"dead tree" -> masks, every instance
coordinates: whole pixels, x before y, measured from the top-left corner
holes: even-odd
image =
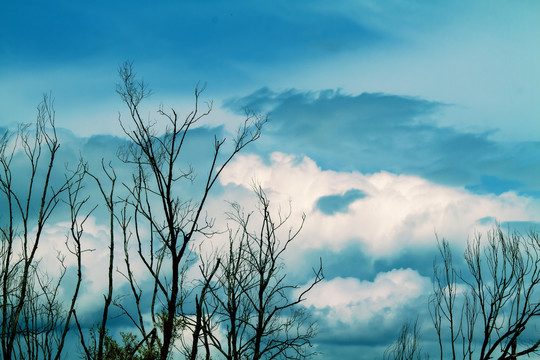
[[[64,181],[53,181],[53,177],[59,173],[56,159],[60,146],[56,133],[54,121],[55,115],[52,98],[46,95],[39,106],[36,124],[21,125],[15,135],[7,131],[0,139],[0,191],[3,196],[1,200],[4,207],[0,229],[1,250],[0,254],[2,266],[0,274],[1,332],[1,350],[3,359],[21,358],[28,359],[58,359],[63,349],[78,292],[78,283],[70,307],[64,310],[58,297],[58,290],[66,270],[63,260],[65,255],[59,255],[60,275],[56,279],[51,277],[40,269],[40,260],[37,253],[42,242],[44,229],[51,216],[57,209],[58,205],[67,204],[72,214],[77,214],[85,200],[78,200],[83,175],[82,164],[73,172],[66,174]],[[80,237],[72,237],[68,236],[66,243],[72,254],[80,260]],[[84,220],[72,218],[72,230],[77,226],[82,226]]]
[[[452,254],[448,242],[444,239],[439,245],[442,263],[435,265],[434,276],[434,292],[430,302],[430,309],[439,340],[441,359],[446,358],[445,351],[451,349],[451,359],[515,359],[539,353],[540,343],[538,332],[540,313],[540,242],[537,232],[531,232],[527,237],[517,233],[506,233],[498,226],[488,233],[487,242],[482,242],[480,234],[468,243],[464,256],[466,267],[463,272],[458,269],[452,259]]]
[[[286,215],[278,213],[277,220],[272,214],[269,201],[261,186],[256,186],[255,191],[259,206],[258,212],[245,214],[239,204],[233,203],[230,218],[239,227],[229,232],[229,244],[228,251],[220,257],[218,281],[210,289],[210,296],[206,296],[205,309],[206,326],[204,340],[227,360],[254,359],[302,359],[310,356],[311,340],[317,330],[300,305],[309,291],[318,283],[323,280],[322,263],[314,271],[314,280],[307,286],[301,290],[297,284],[291,284],[287,279],[283,257],[290,245],[297,237],[303,225],[304,217],[300,226],[295,230],[291,228],[285,229],[290,216],[290,210]],[[219,335],[225,332],[225,338]]]
[[[130,194],[127,200],[132,210],[133,229],[138,256],[154,282],[151,304],[152,323],[159,329],[160,359],[166,360],[171,352],[174,342],[179,336],[183,325],[178,320],[183,298],[182,280],[188,253],[196,238],[213,235],[213,220],[206,215],[205,206],[211,190],[225,167],[245,146],[259,138],[262,125],[267,120],[263,117],[248,115],[233,141],[228,153],[224,155],[225,139],[214,138],[212,155],[208,167],[204,172],[202,187],[194,189],[194,193],[187,197],[180,196],[180,191],[194,180],[194,168],[186,165],[188,158],[184,150],[192,128],[211,112],[211,103],[201,112],[199,101],[203,89],[195,88],[195,102],[193,110],[182,119],[174,109],[167,113],[162,107],[158,111],[158,116],[165,124],[145,120],[140,108],[141,101],[150,94],[145,84],[136,79],[131,63],[125,63],[120,69],[121,82],[117,90],[128,108],[131,125],[121,123],[131,143],[122,153],[120,158],[127,164],[132,164],[134,170],[131,184],[124,183]],[[160,132],[159,126],[164,126],[164,132]]]
[[[109,310],[113,300],[114,281],[113,283],[114,265],[115,237],[115,226],[117,222],[122,223],[115,210],[115,206],[118,201],[115,194],[115,189],[117,178],[116,172],[110,163],[106,166],[103,158],[101,164],[102,172],[110,183],[108,191],[105,186],[104,181],[99,177],[85,168],[85,173],[93,179],[101,194],[109,216],[109,254],[107,278],[107,293],[103,295],[104,301],[102,313],[102,318],[98,325],[98,338],[96,346],[90,351],[86,345],[82,330],[77,322],[78,329],[81,336],[81,342],[87,359],[92,360],[100,360],[104,359],[104,351],[107,332],[107,322],[109,318]]]
[[[385,350],[383,357],[384,360],[420,360],[424,357],[422,355],[423,353],[420,338],[420,328],[418,324],[418,319],[413,323],[409,322],[405,322],[400,330],[397,340]]]

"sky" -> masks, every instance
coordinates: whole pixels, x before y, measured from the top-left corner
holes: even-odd
[[[117,147],[126,141],[117,117],[128,115],[116,91],[118,65],[132,60],[138,73],[154,91],[144,106],[151,119],[160,104],[187,114],[193,103],[193,88],[206,83],[203,99],[213,101],[213,112],[204,125],[193,132],[192,161],[203,163],[206,135],[216,133],[231,137],[246,108],[270,116],[260,139],[242,152],[227,168],[209,202],[211,211],[224,211],[229,200],[250,204],[252,180],[257,179],[274,204],[292,205],[294,219],[306,213],[306,222],[300,237],[287,256],[287,272],[300,284],[309,283],[311,268],[323,257],[325,280],[316,287],[304,303],[320,327],[314,343],[322,359],[370,359],[380,357],[404,321],[417,318],[431,341],[427,300],[430,291],[433,260],[437,253],[437,236],[448,240],[459,254],[473,234],[489,230],[495,222],[524,231],[540,226],[540,2],[531,0],[503,1],[340,0],[326,1],[96,1],[82,5],[74,1],[24,2],[1,0],[0,5],[0,129],[14,129],[18,123],[34,121],[42,94],[50,92],[55,99],[56,125],[63,143],[63,161],[75,163],[79,153],[90,161],[115,156]],[[103,275],[97,270],[88,275],[91,288],[82,298],[80,307],[91,307],[93,293],[104,291]],[[106,223],[98,211],[92,217],[88,240],[99,246]],[[66,224],[54,217],[49,230],[51,238],[65,231]],[[107,261],[105,252],[93,260]]]

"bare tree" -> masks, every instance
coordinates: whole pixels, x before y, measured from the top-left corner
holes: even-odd
[[[539,354],[540,342],[538,334],[538,321],[540,314],[540,241],[537,233],[531,232],[527,237],[516,233],[506,233],[498,226],[488,233],[487,242],[483,243],[479,234],[468,243],[464,256],[466,268],[463,272],[456,268],[448,242],[444,240],[438,244],[443,263],[435,266],[434,279],[434,292],[430,302],[430,309],[439,340],[441,359],[445,358],[446,344],[451,344],[451,358],[501,359],[512,359]],[[461,354],[456,354],[461,347]]]
[[[106,166],[103,158],[101,164],[102,172],[108,180],[110,184],[110,189],[106,189],[103,180],[88,170],[88,166],[85,166],[85,174],[91,177],[97,186],[105,204],[109,217],[109,253],[107,277],[107,293],[103,295],[104,301],[101,320],[98,325],[97,333],[98,333],[96,344],[90,350],[86,345],[84,335],[80,325],[77,320],[77,326],[81,338],[81,342],[86,358],[90,360],[100,360],[104,359],[104,350],[106,346],[107,337],[107,322],[109,318],[109,310],[113,300],[114,281],[113,283],[114,265],[115,239],[115,226],[117,222],[121,224],[121,220],[115,212],[115,206],[118,200],[115,195],[115,189],[117,178],[116,172],[110,163]]]
[[[180,335],[183,325],[178,321],[185,293],[182,287],[183,274],[190,248],[198,236],[207,237],[213,234],[213,220],[205,213],[205,205],[211,190],[225,167],[237,153],[260,136],[260,132],[266,118],[249,114],[237,134],[228,153],[224,154],[225,139],[214,138],[213,151],[201,188],[191,188],[198,191],[185,199],[179,194],[183,186],[190,186],[194,178],[194,169],[190,166],[182,167],[186,162],[185,143],[193,127],[211,112],[211,103],[201,112],[199,101],[203,89],[196,88],[194,109],[182,119],[174,109],[167,113],[162,107],[158,111],[159,118],[165,122],[164,134],[158,132],[158,123],[144,120],[140,107],[142,100],[149,95],[146,85],[136,79],[131,62],[120,67],[121,83],[117,90],[129,110],[131,125],[120,123],[131,142],[121,155],[123,162],[135,166],[131,185],[124,183],[130,194],[127,200],[133,211],[132,218],[138,256],[154,282],[151,304],[151,314],[153,326],[159,329],[160,359],[166,360],[171,353],[174,342]],[[138,286],[132,277],[132,285],[135,290]]]
[[[287,281],[283,260],[284,255],[289,246],[297,237],[303,225],[304,217],[298,229],[284,229],[292,213],[283,214],[279,213],[276,220],[271,213],[270,202],[261,187],[257,186],[255,190],[259,205],[258,212],[245,214],[238,203],[233,203],[230,218],[239,228],[229,231],[229,250],[217,261],[220,269],[217,282],[210,289],[210,295],[204,303],[206,323],[204,342],[209,344],[228,360],[251,359],[302,359],[310,356],[309,348],[316,329],[300,305],[309,291],[318,283],[323,280],[322,262],[314,272],[314,280],[296,295],[292,292],[300,287]],[[280,239],[280,233],[286,237]],[[225,337],[220,336],[224,331]]]
[[[433,282],[433,292],[429,301],[430,307],[430,312],[437,335],[440,353],[442,359],[446,345],[442,333],[444,328],[443,321],[447,320],[450,341],[451,355],[454,360],[456,357],[456,343],[461,332],[459,328],[456,332],[456,318],[460,314],[456,312],[457,280],[458,276],[455,269],[451,250],[448,242],[444,240],[440,242],[437,237],[439,251],[442,259],[441,263],[434,263]]]
[[[57,174],[56,157],[60,146],[54,125],[55,113],[52,99],[45,95],[42,102],[38,107],[38,114],[35,124],[21,125],[15,135],[7,131],[0,139],[0,187],[4,209],[0,230],[1,250],[0,254],[2,265],[0,272],[1,334],[2,358],[7,360],[12,358],[31,359],[58,359],[62,351],[78,292],[78,283],[69,309],[65,310],[58,298],[59,288],[66,271],[64,263],[65,256],[59,254],[60,275],[56,279],[41,271],[38,250],[42,241],[44,228],[59,204],[66,203],[73,214],[77,213],[85,200],[77,200],[83,175],[82,166],[65,176],[65,180],[57,184],[51,179]],[[72,254],[80,260],[80,238],[72,237],[75,247],[69,247],[71,242],[69,235],[65,242]],[[72,230],[77,224],[81,225],[84,220],[79,219],[72,222]]]
[[[133,170],[130,179],[119,178],[112,166],[102,161],[102,175],[92,172],[82,160],[75,171],[67,171],[63,181],[59,181],[56,160],[60,145],[56,135],[52,102],[46,96],[40,107],[35,127],[21,126],[15,136],[7,132],[0,140],[0,186],[6,210],[0,227],[2,268],[0,273],[2,359],[61,359],[68,333],[74,322],[79,333],[83,356],[90,360],[115,359],[170,359],[176,346],[184,345],[185,354],[192,360],[199,358],[199,348],[204,347],[206,360],[214,352],[230,359],[306,358],[313,353],[308,350],[316,329],[300,305],[309,291],[323,279],[322,262],[314,272],[314,281],[302,289],[288,282],[284,272],[283,257],[290,244],[297,236],[303,224],[281,237],[291,213],[278,213],[277,219],[271,215],[269,199],[259,186],[255,190],[260,205],[258,230],[253,231],[255,214],[245,215],[237,203],[232,204],[230,218],[239,228],[229,232],[229,249],[221,258],[201,262],[201,279],[187,279],[187,271],[194,263],[195,246],[216,234],[214,219],[205,211],[208,197],[223,170],[242,149],[259,138],[266,117],[248,112],[235,137],[230,142],[214,137],[209,162],[196,172],[203,176],[195,182],[195,168],[189,165],[186,145],[195,126],[211,112],[212,103],[200,111],[200,97],[203,90],[196,87],[194,109],[181,119],[173,108],[169,113],[160,107],[156,116],[165,123],[144,120],[141,114],[141,103],[149,94],[145,84],[136,79],[131,63],[125,63],[120,69],[121,82],[118,92],[129,109],[130,125],[120,122],[129,140],[127,146],[119,152],[121,161]],[[80,323],[77,311],[78,294],[83,287],[83,253],[87,251],[82,244],[85,223],[98,205],[90,205],[90,196],[83,191],[88,177],[100,193],[109,217],[107,288],[104,294],[100,321],[92,328]],[[56,277],[43,271],[38,253],[45,226],[60,204],[64,206],[71,230],[66,234],[65,251],[58,254],[59,273]],[[141,334],[121,333],[121,339],[108,331],[111,309],[115,304]],[[71,301],[67,301],[61,290],[68,271],[76,271]],[[113,275],[115,267],[129,286],[128,294],[117,295]],[[28,166],[23,181],[14,181],[14,164],[23,158]],[[121,240],[123,247],[123,269],[119,268],[114,252]],[[216,330],[224,326],[228,328],[227,344],[223,343]],[[141,264],[147,275],[138,279],[134,269]],[[66,259],[72,256],[76,258],[76,268],[66,266]],[[19,165],[16,176],[21,176]]]
[[[394,344],[390,345],[384,352],[383,359],[388,360],[420,360],[423,358],[429,358],[425,353],[422,357],[423,352],[420,340],[420,328],[418,324],[418,319],[412,325],[411,322],[405,322],[400,330],[398,337]]]

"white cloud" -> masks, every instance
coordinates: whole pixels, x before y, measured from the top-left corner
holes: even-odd
[[[480,225],[477,220],[490,216],[500,221],[538,221],[537,204],[530,198],[522,197],[510,192],[499,195],[475,195],[461,188],[453,188],[435,184],[416,176],[398,175],[386,172],[367,174],[321,170],[314,161],[306,157],[301,158],[276,152],[271,155],[270,164],[265,164],[261,158],[255,155],[242,155],[229,165],[221,178],[222,184],[250,188],[254,177],[263,186],[274,204],[285,204],[291,199],[294,212],[293,218],[299,217],[301,212],[308,214],[306,224],[301,234],[302,240],[296,245],[306,248],[321,248],[329,245],[337,250],[353,242],[359,242],[370,255],[378,257],[391,256],[410,246],[435,246],[435,233],[450,240],[464,243],[475,230],[482,231],[491,225]],[[367,196],[350,204],[348,212],[327,215],[316,209],[317,200],[323,196],[342,194],[351,189],[361,189]],[[236,188],[236,201],[242,195]]]
[[[362,281],[356,278],[343,278],[339,277],[324,281],[313,288],[303,305],[315,308],[315,313],[326,317],[329,323],[335,325],[340,323],[359,324],[357,323],[367,324],[375,315],[379,316],[383,314],[386,322],[402,317],[402,308],[414,303],[417,299],[425,297],[431,287],[429,278],[421,276],[417,271],[410,269],[395,269],[388,272],[379,273],[373,281]]]
[[[90,310],[91,311],[103,305],[102,301],[108,287],[109,247],[110,235],[108,226],[97,222],[95,217],[89,216],[84,224],[84,232],[81,239],[82,252],[82,278],[81,290],[77,304],[80,313]],[[54,278],[59,275],[61,267],[57,257],[60,253],[64,258],[64,265],[67,269],[61,290],[64,301],[68,303],[73,295],[76,278],[77,266],[77,260],[75,255],[69,253],[65,243],[70,230],[70,222],[60,222],[45,226],[36,257],[40,262],[40,270]],[[121,233],[115,231],[115,245],[113,279],[115,291],[128,282],[118,271],[125,272],[124,252]],[[130,245],[132,271],[139,284],[148,279],[149,275],[135,253],[135,244]],[[75,251],[75,245],[70,237],[68,243],[71,250]]]

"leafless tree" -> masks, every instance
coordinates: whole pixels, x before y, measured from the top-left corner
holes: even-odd
[[[135,239],[138,257],[154,281],[151,303],[151,320],[154,327],[159,329],[160,359],[165,360],[170,356],[174,343],[181,335],[183,324],[179,322],[185,291],[182,286],[183,275],[190,248],[197,237],[207,237],[213,234],[213,220],[206,214],[205,207],[210,192],[226,165],[245,147],[258,138],[266,118],[249,114],[233,140],[231,148],[225,155],[225,139],[214,138],[212,158],[204,174],[202,187],[191,187],[192,194],[184,198],[181,194],[182,189],[192,184],[195,172],[194,168],[186,165],[185,144],[193,127],[211,112],[211,102],[202,112],[200,108],[200,96],[204,88],[195,88],[195,102],[193,110],[182,119],[174,109],[167,113],[162,107],[158,111],[159,119],[165,121],[163,134],[159,130],[160,123],[145,120],[141,112],[141,101],[150,94],[145,83],[137,80],[131,63],[125,63],[120,69],[121,82],[117,90],[128,108],[131,125],[121,122],[122,126],[131,143],[121,154],[122,161],[133,166],[134,171],[131,184],[123,183],[129,192],[128,203],[132,209],[133,233]],[[133,289],[137,292],[136,279],[131,278]],[[132,319],[137,319],[139,315],[133,315]],[[131,276],[128,269],[127,276]]]
[[[159,107],[156,121],[144,120],[140,104],[149,94],[145,84],[136,79],[131,62],[120,67],[121,83],[117,89],[129,111],[129,124],[121,120],[129,144],[118,153],[124,165],[132,170],[130,179],[119,178],[115,170],[103,160],[101,174],[91,171],[83,160],[74,171],[65,171],[65,180],[52,179],[60,174],[55,163],[60,145],[56,135],[52,102],[47,96],[38,110],[38,120],[34,126],[21,126],[16,134],[6,133],[0,140],[0,186],[6,210],[0,227],[2,268],[0,275],[2,314],[2,359],[61,359],[69,330],[74,322],[79,333],[83,356],[90,360],[117,359],[170,359],[176,346],[182,345],[188,358],[194,360],[200,357],[199,348],[204,347],[206,360],[214,353],[233,359],[305,358],[312,354],[308,349],[316,329],[300,305],[309,291],[323,279],[322,264],[314,272],[314,281],[302,289],[288,282],[284,272],[283,257],[290,244],[298,235],[303,223],[295,230],[285,228],[291,212],[272,217],[268,198],[260,186],[255,189],[260,205],[258,231],[253,230],[255,213],[245,215],[239,204],[233,203],[230,218],[239,228],[229,232],[229,249],[221,258],[202,261],[200,279],[187,279],[187,272],[198,255],[194,250],[201,241],[216,235],[214,220],[205,210],[208,197],[223,170],[242,149],[259,138],[266,117],[249,113],[230,143],[215,136],[209,161],[197,171],[201,178],[195,182],[195,168],[189,165],[186,145],[195,126],[211,112],[212,103],[200,110],[200,97],[204,88],[195,88],[194,110],[180,118],[174,109],[168,112]],[[81,324],[77,311],[79,292],[84,286],[83,253],[90,250],[83,246],[84,225],[100,200],[89,196],[84,189],[90,183],[98,189],[109,216],[107,287],[104,294],[100,321],[91,329]],[[43,271],[38,253],[46,222],[63,205],[71,227],[65,241],[65,251],[57,253],[59,273],[55,276]],[[139,330],[140,334],[122,333],[121,341],[109,333],[110,308],[115,305]],[[61,290],[68,271],[76,271],[71,301],[67,301]],[[118,295],[113,276],[115,268],[128,283],[130,293]],[[227,344],[223,343],[216,330],[227,327]],[[142,265],[148,274],[138,279],[134,269]],[[114,258],[119,244],[123,245],[123,262]],[[68,267],[65,260],[72,255],[76,260],[76,267]],[[23,175],[19,165],[24,158],[28,166]],[[284,237],[277,236],[284,230]]]
[[[62,352],[78,292],[78,282],[75,290],[72,303],[68,309],[64,309],[59,299],[59,288],[66,271],[64,264],[65,255],[58,254],[60,274],[56,279],[41,271],[38,250],[42,241],[44,228],[59,204],[67,204],[72,214],[72,231],[65,240],[69,251],[80,260],[80,237],[73,236],[76,226],[82,226],[84,219],[74,219],[85,199],[79,200],[79,193],[83,176],[82,164],[74,171],[66,173],[65,180],[57,184],[51,180],[53,176],[60,173],[55,161],[60,146],[54,125],[55,113],[52,99],[45,95],[39,107],[35,124],[21,125],[15,135],[7,130],[0,139],[0,190],[3,196],[1,200],[4,207],[0,229],[1,250],[0,255],[2,266],[0,271],[1,333],[2,358],[7,360],[12,358],[29,359],[58,359]]]
[[[446,345],[442,332],[445,328],[443,321],[446,320],[448,324],[448,328],[452,358],[456,359],[456,351],[457,341],[459,337],[460,331],[456,331],[456,316],[459,317],[460,313],[456,312],[456,297],[458,292],[457,285],[457,281],[458,275],[454,266],[452,252],[448,242],[444,240],[441,242],[438,241],[440,255],[442,259],[441,263],[434,262],[433,283],[433,292],[430,299],[430,312],[437,335],[440,353],[442,358]]]
[[[479,234],[468,243],[464,256],[466,268],[461,272],[453,261],[449,243],[445,240],[439,243],[442,262],[435,265],[434,276],[434,291],[430,303],[430,309],[440,344],[440,357],[445,359],[446,344],[450,344],[451,358],[486,359],[515,359],[539,353],[540,342],[538,332],[538,321],[540,314],[540,242],[537,232],[532,232],[527,236],[523,236],[518,233],[506,233],[498,226],[488,233],[487,242],[483,242]],[[461,347],[461,354],[457,354]]]
[[[238,226],[236,230],[229,230],[229,250],[218,259],[219,273],[217,282],[212,286],[204,304],[206,322],[204,343],[208,344],[228,360],[253,359],[300,359],[308,357],[313,353],[308,350],[316,329],[300,305],[309,291],[318,283],[323,280],[322,262],[314,272],[314,280],[306,287],[300,291],[298,285],[287,282],[284,265],[283,257],[290,245],[297,237],[303,225],[304,217],[300,226],[295,230],[285,228],[291,213],[284,214],[278,213],[277,219],[271,214],[270,201],[261,187],[256,185],[255,190],[259,205],[258,212],[246,214],[238,203],[233,203],[229,218]],[[224,339],[220,334],[225,333]],[[292,291],[299,291],[296,295]]]
[[[422,347],[420,341],[420,328],[418,324],[418,319],[412,325],[411,322],[405,322],[400,330],[398,337],[394,344],[393,344],[386,349],[383,358],[385,360],[420,360],[428,357],[425,353],[423,357]]]
[[[117,222],[121,224],[121,220],[115,210],[115,206],[118,200],[115,194],[115,188],[117,180],[116,172],[109,162],[107,166],[102,158],[101,165],[102,172],[110,184],[108,191],[103,180],[92,172],[85,165],[85,174],[89,176],[93,179],[101,194],[106,207],[109,218],[109,253],[107,277],[107,293],[103,295],[104,301],[101,320],[98,325],[96,345],[89,349],[86,345],[84,335],[80,325],[77,320],[77,325],[81,339],[84,353],[87,359],[92,360],[104,360],[104,352],[107,333],[107,324],[109,317],[109,312],[113,299],[114,281],[113,283],[114,265],[115,241],[115,231]]]

